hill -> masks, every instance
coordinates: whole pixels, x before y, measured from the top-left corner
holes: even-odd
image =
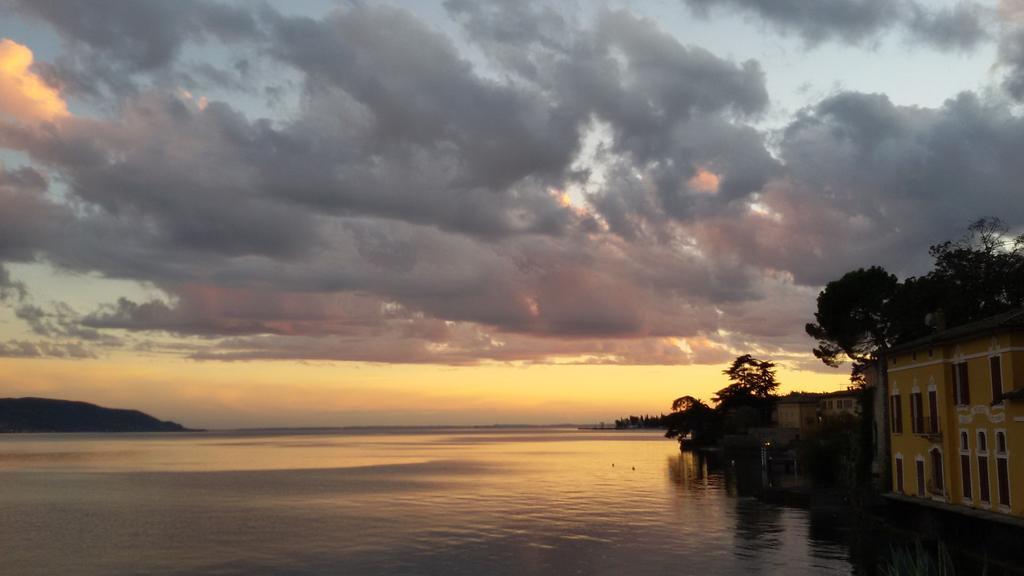
[[[0,433],[23,432],[140,432],[163,431],[184,431],[188,430],[179,424],[172,422],[159,420],[138,410],[118,409],[107,408],[83,402],[52,399],[25,397],[27,398],[0,398]]]

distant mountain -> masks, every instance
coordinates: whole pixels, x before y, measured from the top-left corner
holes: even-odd
[[[116,409],[106,408],[84,402],[27,397],[25,398],[0,398],[0,433],[21,432],[140,432],[163,431],[184,431],[188,430],[179,424],[168,421],[161,421],[138,410]]]

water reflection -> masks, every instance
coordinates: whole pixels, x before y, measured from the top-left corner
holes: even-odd
[[[776,573],[794,562],[804,562],[817,573],[835,570],[837,565],[846,566],[847,573],[854,568],[847,563],[849,556],[845,530],[838,527],[841,521],[829,512],[788,508],[764,504],[752,497],[766,485],[758,459],[745,460],[732,455],[725,457],[717,453],[684,452],[668,457],[668,477],[683,498],[707,497],[709,490],[717,497],[715,502],[726,507],[721,517],[729,524],[724,532],[729,538],[728,548],[733,555],[735,573]]]
[[[713,459],[685,453],[656,433],[597,433],[569,430],[464,430],[398,431],[372,433],[341,431],[294,434],[213,434],[162,436],[69,436],[0,438],[0,556],[12,574],[279,574],[660,574],[761,574],[782,573],[849,574],[852,570],[842,543],[830,540],[808,511],[768,506],[746,496],[747,482]]]

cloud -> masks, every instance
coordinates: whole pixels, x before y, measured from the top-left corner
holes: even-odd
[[[751,264],[792,274],[798,284],[818,286],[854,267],[881,264],[900,274],[919,274],[928,267],[927,246],[960,235],[972,220],[996,213],[1013,228],[1024,225],[1024,209],[1020,204],[1018,185],[1024,174],[1012,151],[1024,144],[1024,121],[1005,104],[965,92],[936,109],[896,106],[885,95],[848,92],[834,95],[801,112],[783,132],[779,144],[785,171],[759,192],[756,204],[740,218],[704,220],[699,227],[707,245],[716,247],[716,254],[743,259]]]
[[[38,65],[39,72],[52,83],[75,95],[93,97],[102,102],[107,95],[135,94],[149,82],[162,83],[172,78],[189,79],[192,73],[200,74],[216,69],[209,65],[192,70],[189,64],[179,62],[186,45],[216,42],[231,47],[248,43],[261,37],[256,15],[259,10],[202,0],[180,0],[172,5],[156,0],[143,0],[126,4],[115,0],[100,0],[86,4],[56,0],[1,0],[0,5],[8,5],[11,14],[48,24],[65,43],[65,50],[54,62]]]
[[[987,25],[991,17],[988,9],[975,2],[961,1],[954,5],[936,8],[930,3],[907,0],[839,0],[827,2],[807,2],[800,0],[685,0],[686,4],[697,13],[707,16],[719,9],[735,11],[758,18],[784,32],[796,33],[811,45],[833,39],[855,44],[876,40],[883,32],[900,28],[911,40],[944,50],[970,50],[990,38]]]
[[[45,357],[79,359],[95,358],[94,354],[87,348],[77,343],[63,344],[44,341],[34,342],[22,340],[0,341],[0,357],[31,358],[40,358]]]
[[[27,297],[27,290],[24,283],[17,281],[12,278],[8,269],[0,263],[0,303],[22,301]]]
[[[7,116],[15,119],[28,121],[51,120],[69,115],[67,106],[58,91],[42,80],[32,69],[33,55],[30,49],[9,39],[0,39],[0,117]]]
[[[0,147],[25,153],[31,166],[0,173],[0,262],[42,262],[66,270],[144,283],[156,298],[118,298],[86,312],[16,298],[16,283],[0,273],[0,286],[26,329],[53,346],[48,355],[145,346],[148,350],[209,360],[304,359],[467,364],[485,362],[685,363],[722,361],[734,352],[754,350],[795,361],[810,344],[802,332],[818,287],[851,267],[880,263],[904,274],[920,271],[928,243],[956,236],[975,215],[1000,214],[1012,225],[1024,225],[1014,194],[1024,124],[1006,105],[967,92],[936,109],[895,106],[886,96],[841,91],[802,110],[777,134],[756,127],[772,107],[760,63],[731,60],[682,42],[653,21],[626,11],[599,10],[584,23],[543,4],[451,2],[445,5],[464,34],[458,41],[402,9],[358,4],[315,18],[201,2],[185,2],[179,14],[162,3],[136,2],[126,14],[102,17],[114,4],[90,4],[96,15],[62,3],[19,4],[18,12],[50,23],[66,45],[50,72],[110,67],[90,96],[104,103],[90,116],[69,116],[55,123],[0,122]],[[238,75],[277,66],[294,81],[295,106],[269,111],[223,97],[224,65],[244,43],[246,63]],[[845,29],[816,7],[795,16],[820,24],[822,35],[860,41],[885,28],[886,6],[869,3]],[[960,13],[922,12],[900,8],[901,25],[956,37]],[[190,62],[193,47],[216,41],[218,62]],[[44,353],[39,344],[21,340],[4,344],[7,354]],[[163,16],[171,21],[164,31],[148,36]],[[964,39],[974,13],[964,5]],[[977,214],[963,213],[965,189]]]
[[[1019,0],[1000,0],[998,9],[1000,20],[999,67],[1006,71],[1002,85],[1005,91],[1013,98],[1019,101],[1024,99],[1024,3]]]

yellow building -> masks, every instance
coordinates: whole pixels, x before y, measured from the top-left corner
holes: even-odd
[[[1001,513],[1024,516],[1024,309],[944,331],[894,348],[886,357],[889,403],[890,455],[892,459],[892,487],[896,493]]]

